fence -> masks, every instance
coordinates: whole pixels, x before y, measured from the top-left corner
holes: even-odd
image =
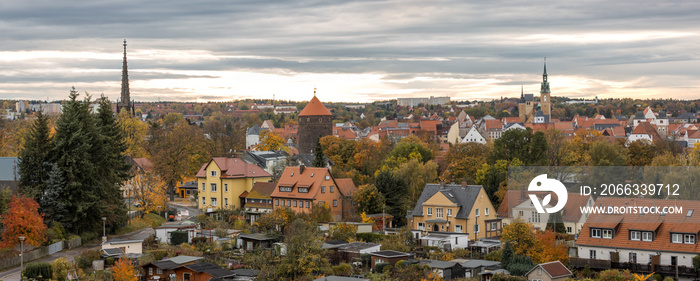
[[[39,259],[52,254],[63,250],[64,248],[69,249],[75,248],[81,246],[81,238],[79,237],[74,239],[61,241],[50,245],[47,247],[43,247],[24,253],[24,263]],[[0,270],[2,270],[20,265],[21,261],[20,255],[15,257],[7,258],[0,261]]]

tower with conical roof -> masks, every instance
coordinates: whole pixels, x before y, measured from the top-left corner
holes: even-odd
[[[540,95],[541,93],[540,103],[543,116],[547,120],[544,122],[549,122],[551,114],[551,105],[550,94],[551,94],[549,85],[547,72],[546,67],[546,57],[544,62],[543,83],[542,81],[541,86]]]
[[[117,113],[121,112],[122,109],[127,110],[132,116],[135,115],[135,111],[134,104],[130,97],[129,81],[128,77],[127,58],[126,48],[127,44],[125,39],[123,45],[124,48],[123,59],[121,92],[120,99],[117,103]]]
[[[332,135],[332,121],[333,115],[320,101],[316,96],[314,91],[314,97],[309,102],[303,110],[299,113],[298,118],[299,127],[298,128],[298,147],[299,153],[305,154],[312,153],[317,141],[322,137]]]

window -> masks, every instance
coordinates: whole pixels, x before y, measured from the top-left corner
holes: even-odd
[[[206,189],[206,183],[202,183],[202,191],[205,191]]]
[[[186,191],[186,195],[190,195],[191,193],[191,192],[188,188]]]
[[[462,233],[463,229],[462,231],[462,225],[455,225],[455,232],[460,233]]]
[[[695,244],[695,235],[691,234],[685,234],[684,237],[684,243],[687,244]]]
[[[475,216],[477,216],[478,218],[479,214],[479,209],[477,209],[479,208],[475,209]]]
[[[285,206],[285,200],[283,200],[285,199],[281,200],[281,206]]]
[[[330,188],[330,192],[333,193],[334,191],[334,186],[331,185]]]
[[[591,237],[596,238],[600,238],[601,236],[601,230],[599,229],[592,229],[591,232]]]
[[[489,215],[489,208],[485,208],[485,212],[484,215],[487,216]]]
[[[589,250],[590,259],[595,259],[597,258],[596,251],[594,250]]]
[[[275,199],[275,206],[279,206],[279,199]]]
[[[330,176],[328,175],[326,175],[325,178],[325,180],[330,180]]]
[[[612,230],[610,229],[604,229],[603,232],[603,238],[610,239],[612,239],[613,235]]]
[[[321,186],[321,193],[325,193],[326,187],[325,186]]]
[[[157,268],[156,270],[156,274],[160,274],[159,275],[163,274],[163,272],[161,268]]]
[[[477,233],[479,232],[479,226],[480,225],[476,224],[474,226],[474,232]]]
[[[491,222],[490,225],[492,231],[495,230],[499,229],[498,228],[498,226],[497,222]]]
[[[183,276],[183,281],[191,281],[190,273],[184,273]]]
[[[337,201],[335,198],[333,201],[333,207],[337,207]]]
[[[292,191],[292,187],[286,187],[280,186],[280,192],[290,192]]]
[[[309,188],[304,188],[300,187],[299,189],[298,187],[298,192],[301,193],[307,193],[309,192]]]
[[[206,197],[202,197],[202,205],[206,205]]]
[[[214,183],[209,184],[211,185],[211,190],[212,192],[216,192],[217,190],[217,185],[218,184]]]
[[[443,218],[443,208],[436,208],[436,217],[439,218]]]
[[[228,198],[226,198],[224,199],[225,203],[226,208],[228,205]]]
[[[651,241],[653,240],[653,236],[652,232],[642,232],[642,240],[645,241]]]
[[[287,200],[287,206],[291,207],[291,200]]]
[[[452,209],[447,209],[447,215],[448,217],[452,217]]]
[[[433,208],[429,207],[427,209],[427,214],[428,216],[432,216],[432,209]]]
[[[228,184],[224,184],[224,185],[225,190],[223,191],[228,192]]]
[[[293,203],[293,207],[297,207],[297,200],[294,200]]]
[[[519,217],[523,217],[524,215],[523,211],[519,211]]]
[[[211,171],[211,177],[216,177],[217,175],[217,171]]]
[[[630,252],[629,255],[629,262],[632,263],[637,263],[637,254],[635,253]]]
[[[211,198],[211,205],[213,206],[217,206],[217,198]]]
[[[149,275],[153,275],[153,267],[149,267],[148,275],[149,273]]]
[[[310,206],[310,201],[306,201],[306,205],[305,203],[306,206],[304,207],[309,208]]]
[[[541,275],[542,275],[542,268],[540,267],[538,267],[538,273],[536,274]]]
[[[641,240],[641,233],[638,231],[631,231],[630,234],[630,240],[634,240],[637,241]]]
[[[419,222],[418,224],[417,222],[417,226],[418,230],[425,230],[424,223]]]
[[[682,234],[672,234],[672,243],[682,243]]]
[[[573,227],[567,227],[567,233],[572,234],[573,233],[572,228]]]

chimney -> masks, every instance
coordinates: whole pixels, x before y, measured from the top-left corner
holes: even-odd
[[[305,165],[304,164],[300,164],[299,169],[299,174],[302,174],[305,168]]]
[[[461,185],[464,189],[465,187],[466,189],[467,183],[466,181],[462,181],[461,184]]]
[[[445,182],[446,181],[442,180],[440,182],[440,187],[443,188],[445,187]]]

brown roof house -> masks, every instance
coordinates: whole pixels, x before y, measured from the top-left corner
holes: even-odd
[[[565,266],[560,262],[556,261],[540,264],[539,264],[529,271],[526,275],[528,281],[562,281],[572,276],[572,272]]]
[[[243,206],[246,212],[246,219],[251,225],[254,223],[264,214],[270,213],[272,210],[273,199],[270,197],[277,184],[274,182],[256,182],[250,192],[245,195],[245,203]]]

